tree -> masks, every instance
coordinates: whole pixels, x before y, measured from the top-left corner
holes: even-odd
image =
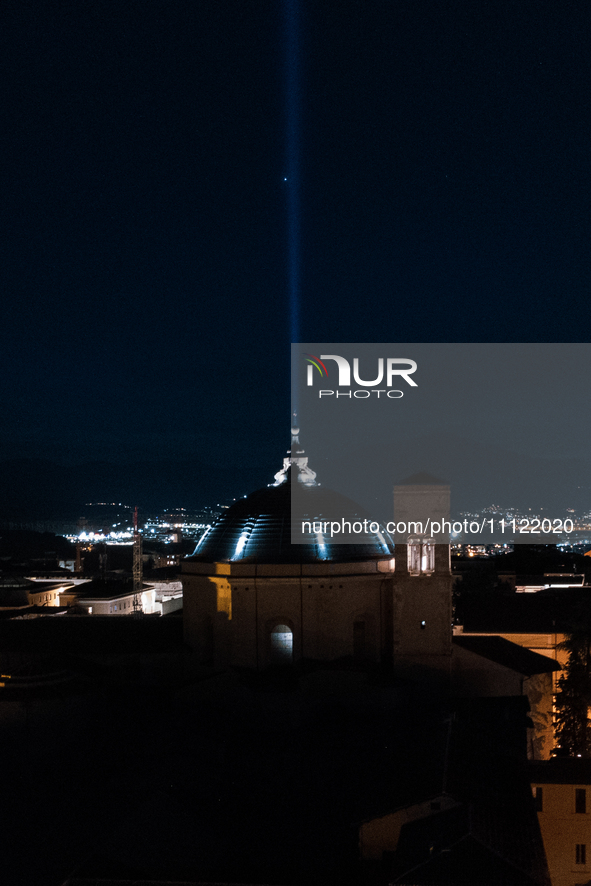
[[[569,653],[568,662],[558,682],[558,693],[556,697],[556,710],[555,731],[558,749],[563,753],[572,756],[591,758],[591,721],[589,714],[591,707],[591,606],[587,603],[580,606],[574,616],[571,631],[566,634],[566,639],[559,646]]]

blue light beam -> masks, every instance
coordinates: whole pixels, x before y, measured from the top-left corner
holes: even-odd
[[[287,190],[287,227],[288,281],[291,342],[300,342],[300,239],[301,235],[300,218],[300,137],[301,115],[300,54],[300,12],[298,0],[284,0],[285,43],[286,51],[285,64],[286,82],[286,172],[284,179]]]

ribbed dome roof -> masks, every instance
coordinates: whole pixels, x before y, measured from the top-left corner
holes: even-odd
[[[206,562],[297,563],[345,562],[391,558],[394,553],[394,542],[381,525],[375,533],[368,532],[371,517],[355,502],[316,483],[316,474],[309,467],[308,460],[299,440],[299,428],[291,427],[292,443],[282,469],[275,474],[275,484],[261,489],[234,503],[203,536],[190,559]],[[329,533],[318,532],[319,526],[303,535],[305,543],[292,543],[291,534],[292,516],[297,520],[296,527],[300,527],[300,521],[310,522],[329,521],[367,522],[362,535],[351,534],[346,538],[353,543],[342,544],[345,536],[339,534],[342,543],[333,543]]]
[[[370,520],[370,516],[360,507],[345,497],[317,485],[297,487],[292,491],[292,483],[288,480],[280,485],[263,488],[236,502],[227,510],[201,540],[191,559],[208,562],[230,561],[272,563],[346,562],[393,557],[394,547],[391,537],[380,527],[380,532],[363,535],[364,539],[371,538],[370,544],[334,544],[328,536],[308,533],[309,544],[291,544],[291,509],[292,495],[297,496],[296,513],[305,521],[340,519],[351,521]]]

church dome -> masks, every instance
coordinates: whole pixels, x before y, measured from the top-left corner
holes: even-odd
[[[281,470],[275,476],[275,484],[256,491],[234,503],[203,536],[190,559],[205,562],[294,563],[350,562],[364,560],[387,559],[394,557],[394,542],[381,525],[376,532],[363,532],[364,543],[339,543],[332,541],[328,534],[314,531],[313,523],[321,521],[342,520],[351,523],[367,521],[367,529],[372,518],[358,505],[349,499],[318,484],[299,441],[299,430],[292,427],[292,446]],[[303,534],[304,543],[292,543],[291,536],[292,513],[298,519],[309,523],[312,531]]]

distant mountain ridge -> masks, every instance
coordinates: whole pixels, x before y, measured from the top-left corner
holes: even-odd
[[[151,511],[177,507],[194,509],[226,502],[236,496],[251,491],[253,482],[245,476],[242,484],[239,470],[231,473],[207,464],[198,458],[181,460],[144,461],[127,464],[117,464],[101,461],[65,466],[48,460],[27,458],[13,458],[0,461],[0,520],[23,521],[75,519],[83,515],[87,502],[119,502]]]

